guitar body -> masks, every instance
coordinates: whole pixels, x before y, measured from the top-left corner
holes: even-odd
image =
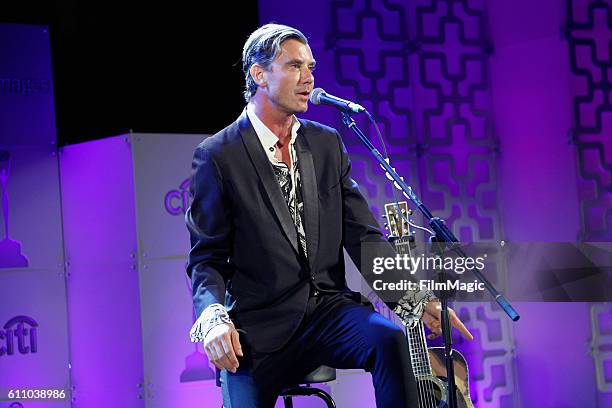
[[[419,399],[424,406],[439,408],[447,408],[448,391],[446,387],[446,368],[443,347],[430,347],[428,351],[430,361],[433,375],[423,376],[417,377],[417,388],[419,395]],[[468,367],[464,356],[456,350],[454,350],[454,364],[457,408],[475,408],[469,394],[468,373]]]

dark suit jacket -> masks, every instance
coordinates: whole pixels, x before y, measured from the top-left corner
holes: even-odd
[[[193,282],[193,299],[197,316],[211,303],[224,303],[236,327],[246,330],[253,350],[271,352],[283,346],[298,326],[304,314],[309,294],[309,281],[313,280],[321,290],[335,292],[350,292],[346,285],[343,254],[343,246],[359,269],[361,260],[361,243],[365,241],[386,242],[365,200],[351,176],[351,165],[345,148],[336,130],[313,121],[301,120],[296,144],[302,187],[308,260],[299,256],[296,230],[269,161],[245,112],[236,121],[218,133],[204,140],[195,150],[192,168],[191,191],[194,198],[186,216],[192,244],[187,271]]]

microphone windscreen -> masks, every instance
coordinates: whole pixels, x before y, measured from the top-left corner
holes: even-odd
[[[310,102],[315,105],[318,105],[320,102],[320,95],[326,92],[321,88],[315,88],[311,93],[310,98]]]

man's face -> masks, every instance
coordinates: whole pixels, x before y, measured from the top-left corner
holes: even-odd
[[[314,86],[314,79],[313,72],[315,64],[310,47],[294,39],[288,39],[281,44],[282,53],[270,65],[268,69],[263,71],[263,88],[261,89],[267,96],[272,105],[284,113],[293,114],[307,111],[309,96]]]

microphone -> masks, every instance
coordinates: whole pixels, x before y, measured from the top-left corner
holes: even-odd
[[[310,102],[315,105],[323,104],[333,106],[341,110],[356,113],[361,113],[367,110],[362,106],[353,102],[346,100],[340,98],[326,93],[322,88],[315,88],[312,92],[310,96]]]

